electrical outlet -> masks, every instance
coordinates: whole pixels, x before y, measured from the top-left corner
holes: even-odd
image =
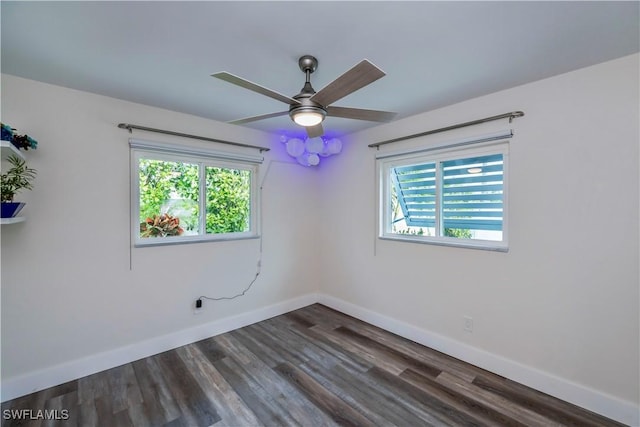
[[[473,331],[473,318],[469,316],[463,316],[464,324],[464,326],[463,327],[466,332],[472,333]]]
[[[200,314],[203,310],[203,306],[202,301],[203,300],[199,299],[194,303],[193,308],[193,314]]]

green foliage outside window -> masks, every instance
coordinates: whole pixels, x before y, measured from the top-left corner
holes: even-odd
[[[444,235],[448,237],[462,238],[469,239],[473,236],[472,235],[471,230],[467,229],[451,228],[445,228],[444,231]]]
[[[206,207],[206,233],[227,233],[248,231],[250,227],[250,172],[246,170],[240,170],[212,167],[206,167],[206,186],[207,190]]]
[[[164,214],[169,214],[179,219],[181,226],[186,230],[186,234],[199,234],[199,204],[200,188],[199,165],[181,162],[144,159],[139,159],[140,223],[144,223],[147,219]],[[250,230],[250,202],[251,172],[247,170],[240,170],[215,167],[205,167],[206,216],[205,233],[223,233],[244,232]]]

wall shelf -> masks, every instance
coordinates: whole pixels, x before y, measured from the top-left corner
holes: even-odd
[[[25,221],[25,217],[17,216],[18,217],[6,218],[0,218],[0,225],[5,225],[19,223]]]
[[[0,140],[0,150],[1,158],[4,162],[9,155],[14,154],[24,160],[26,158],[25,157],[11,142],[2,140],[1,142]]]

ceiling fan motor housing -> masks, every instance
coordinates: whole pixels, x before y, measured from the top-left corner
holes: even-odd
[[[295,121],[294,116],[301,113],[316,113],[321,115],[323,120],[327,113],[326,109],[320,104],[309,99],[315,92],[307,93],[302,92],[294,97],[292,97],[301,103],[298,105],[294,105],[290,106],[289,113],[291,119]]]

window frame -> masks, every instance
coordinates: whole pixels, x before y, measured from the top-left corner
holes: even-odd
[[[467,142],[463,148],[458,144],[415,150],[403,153],[392,153],[380,156],[377,160],[379,195],[378,209],[378,238],[386,240],[404,241],[418,243],[507,252],[509,248],[508,243],[508,231],[509,217],[508,213],[509,185],[509,136],[486,142],[479,142],[469,146]],[[488,155],[501,154],[503,160],[502,237],[501,241],[451,237],[436,235],[443,227],[442,220],[442,207],[439,202],[442,189],[441,173],[439,163],[448,161]],[[436,236],[430,236],[395,233],[391,232],[392,222],[392,208],[391,204],[392,188],[391,170],[396,167],[428,163],[436,163],[438,178],[436,182],[436,217],[435,222]]]
[[[263,161],[262,157],[176,145],[137,140],[130,140],[131,205],[131,234],[134,247],[142,247],[164,245],[236,240],[253,239],[260,237],[260,190],[258,184],[259,164]],[[199,165],[199,195],[198,199],[199,211],[199,223],[203,234],[146,238],[140,237],[140,192],[139,169],[140,159],[144,159],[195,164]],[[206,186],[205,167],[212,167],[250,171],[250,187],[249,230],[244,232],[222,233],[206,233]]]

